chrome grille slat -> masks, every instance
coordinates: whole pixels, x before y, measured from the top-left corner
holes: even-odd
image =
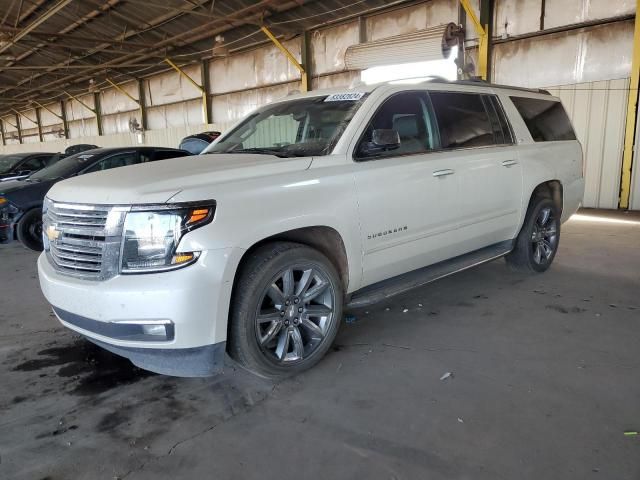
[[[82,226],[97,227],[104,228],[106,222],[106,218],[99,218],[95,217],[90,219],[77,217],[67,217],[51,214],[50,217],[52,221],[58,223],[58,224]]]
[[[112,207],[56,203],[46,199],[45,204],[44,224],[45,240],[45,249],[50,262],[60,273],[89,279],[100,280],[107,279],[117,274],[122,230],[125,212],[122,207]],[[52,230],[49,237],[48,229]]]
[[[90,247],[88,246],[70,245],[65,244],[63,245],[52,245],[52,248],[55,248],[56,250],[63,251],[71,253],[82,253],[90,255],[102,256],[102,252],[101,248]]]
[[[102,246],[104,242],[102,241],[92,241],[85,238],[79,238],[71,237],[64,235],[64,243],[58,245],[58,246],[62,245],[72,247],[70,246],[77,247],[82,247],[94,249],[102,252]]]
[[[80,264],[91,264],[100,266],[102,262],[101,256],[89,256],[82,254],[74,254],[66,253],[52,246],[51,251],[53,256],[62,261],[69,261]]]

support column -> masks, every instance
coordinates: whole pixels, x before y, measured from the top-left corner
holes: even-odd
[[[139,102],[141,119],[140,121],[142,129],[146,131],[148,127],[147,115],[146,106],[146,99],[144,85],[144,79],[138,79],[138,84]]]
[[[208,96],[205,89],[192,78],[185,72],[173,62],[169,58],[165,58],[165,62],[175,70],[195,87],[200,90],[202,97],[202,117],[204,123],[208,123],[210,118],[207,112],[209,108],[208,103]]]
[[[65,103],[64,99],[60,101],[61,113],[61,117],[63,128],[64,135],[67,140],[70,138],[68,125],[66,113]]]
[[[0,121],[0,133],[2,141],[3,146],[6,146],[6,141],[4,125],[4,122],[1,118]]]
[[[44,142],[43,132],[42,127],[41,117],[40,113],[40,109],[36,107],[35,109],[36,117],[36,121],[38,130],[39,140],[41,143]]]
[[[301,78],[301,91],[306,93],[308,85],[308,79],[307,74],[304,67],[300,64],[292,53],[279,41],[267,27],[263,26],[262,25],[261,29],[265,34],[274,44],[288,59],[293,66],[300,72]]]
[[[636,2],[636,11],[633,42],[633,47],[631,71],[631,76],[629,84],[629,90],[625,131],[623,156],[621,176],[619,208],[624,209],[629,208],[631,190],[632,170],[634,162],[634,151],[638,96],[638,89],[640,85],[640,2]]]
[[[493,23],[494,0],[481,0],[480,5],[480,22],[485,32],[484,39],[484,50],[483,54],[485,58],[485,74],[482,78],[487,81],[492,81],[492,45]]]
[[[301,38],[301,63],[304,69],[304,73],[301,73],[301,80],[302,84],[301,86],[303,91],[311,91],[312,89],[311,81],[312,77],[311,61],[312,55],[311,50],[310,31],[303,31]]]
[[[209,61],[206,59],[201,61],[201,83],[203,107],[203,113],[205,121],[205,124],[209,124],[213,123],[212,114],[212,109],[210,99]]]
[[[467,16],[472,22],[479,38],[478,51],[478,62],[476,75],[487,81],[488,75],[489,51],[489,45],[490,41],[488,33],[488,23],[485,29],[472,7],[469,0],[459,0],[465,11]],[[483,10],[483,6],[492,0],[481,0],[481,13]]]
[[[15,114],[16,126],[18,135],[19,143],[22,144],[23,144],[23,140],[21,128],[20,117],[17,113]]]
[[[100,92],[94,92],[94,111],[96,118],[98,134],[100,136],[104,135],[103,134],[102,117],[101,113]]]

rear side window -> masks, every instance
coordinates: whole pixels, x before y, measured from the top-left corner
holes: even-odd
[[[510,97],[523,119],[534,141],[538,142],[572,140],[577,140],[568,116],[560,101],[538,99],[522,97]]]
[[[496,142],[496,131],[500,128],[497,117],[492,121],[480,95],[471,93],[437,92],[433,91],[429,93],[438,124],[441,140],[441,148],[446,149],[481,147],[495,145],[499,143],[504,143],[504,137],[501,133],[500,141]]]
[[[116,154],[100,161],[83,172],[84,173],[89,173],[107,170],[141,163],[137,152],[126,152],[128,153]]]

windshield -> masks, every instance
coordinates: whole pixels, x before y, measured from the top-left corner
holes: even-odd
[[[42,181],[53,180],[61,178],[66,178],[78,172],[87,166],[91,164],[96,154],[82,152],[63,159],[50,166],[43,169],[35,173],[28,177],[29,180],[38,181]]]
[[[23,157],[17,156],[4,155],[0,157],[0,174],[11,172],[14,167],[21,161]]]
[[[264,108],[247,117],[242,123],[217,143],[211,145],[202,153],[254,153],[271,154],[284,157],[305,156],[317,156],[329,154],[342,134],[355,113],[364,101],[366,94],[358,92],[347,93],[285,101]]]

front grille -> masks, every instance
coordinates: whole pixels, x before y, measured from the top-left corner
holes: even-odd
[[[98,280],[102,280],[112,277],[117,273],[124,216],[127,209],[107,206],[84,205],[55,203],[47,199],[45,203],[43,224],[45,250],[51,263],[60,273]]]

